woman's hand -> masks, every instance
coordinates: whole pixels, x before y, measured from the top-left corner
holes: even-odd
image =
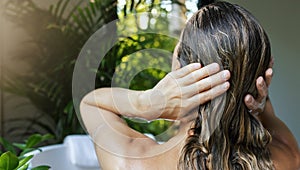
[[[218,64],[214,63],[206,66],[202,68],[199,63],[194,63],[186,66],[170,73],[165,76],[154,88],[146,91],[139,96],[139,101],[148,103],[149,104],[141,103],[140,106],[148,106],[143,108],[141,108],[147,112],[147,110],[155,110],[152,108],[157,108],[156,112],[146,113],[142,116],[148,120],[160,118],[171,119],[175,120],[183,117],[193,109],[200,105],[205,103],[210,100],[222,94],[227,91],[229,87],[229,83],[227,81],[230,77],[230,73],[227,69],[220,72],[220,68]]]
[[[272,68],[274,63],[274,59],[272,58],[269,65],[270,68],[266,70],[265,75],[265,79],[267,80],[264,80],[262,76],[258,77],[256,81],[256,85],[258,92],[258,96],[255,100],[254,98],[251,94],[247,94],[245,97],[244,101],[250,113],[251,113],[255,116],[257,116],[264,111],[267,98],[268,98],[268,89],[271,83],[272,78],[273,74],[273,70]]]

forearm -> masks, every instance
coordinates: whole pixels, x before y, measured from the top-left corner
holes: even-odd
[[[138,91],[121,88],[101,88],[93,91],[86,95],[83,100],[84,103],[101,108],[119,115],[130,117],[137,117],[149,120],[157,118],[157,115],[154,114],[160,109],[153,107],[151,107],[151,103],[150,98],[145,96],[145,91]]]
[[[259,118],[264,127],[269,131],[272,136],[273,140],[276,140],[294,150],[298,150],[298,146],[297,142],[295,138],[289,129],[275,114],[272,104],[270,100],[267,100],[264,112],[259,115]]]
[[[87,95],[82,101],[88,104],[107,110],[116,114],[131,117],[137,117],[149,120],[160,118],[176,120],[184,117],[194,108],[222,94],[228,90],[230,84],[226,81],[230,78],[230,72],[226,70],[219,72],[220,68],[218,64],[213,63],[202,68],[199,63],[193,63],[167,74],[154,88],[144,91],[137,91],[120,88],[103,88],[95,90]]]

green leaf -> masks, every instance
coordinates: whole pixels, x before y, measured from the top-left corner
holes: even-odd
[[[42,135],[38,134],[33,134],[35,135],[31,135],[28,139],[26,143],[26,148],[31,148],[35,146],[41,142],[42,142],[42,137],[43,139]]]
[[[90,2],[90,9],[91,9],[94,16],[96,16],[95,6],[94,3]]]
[[[96,0],[95,0],[95,4],[98,9],[101,9],[101,6],[100,1]]]
[[[38,149],[35,148],[27,148],[23,150],[20,154],[21,158],[22,157],[27,153],[31,152]]]
[[[80,18],[81,18],[81,20],[83,23],[87,28],[87,30],[91,30],[91,25],[88,21],[88,17],[86,16],[85,15],[82,9],[81,8],[77,8],[79,9],[77,10]]]
[[[8,151],[13,152],[11,153],[16,154],[16,151],[14,147],[11,143],[4,139],[5,138],[0,137],[0,144]]]
[[[29,164],[26,164],[21,167],[16,170],[28,170],[28,168]]]
[[[42,136],[42,141],[46,141],[47,140],[55,138],[53,137],[55,136],[50,134],[46,134]]]
[[[13,143],[13,147],[14,146],[22,150],[26,149],[26,144],[18,143]]]
[[[86,25],[81,21],[77,15],[73,15],[72,18],[73,16],[74,23],[76,23],[78,28],[81,30],[79,31],[81,31],[85,34],[87,35],[89,32],[87,27],[86,29]]]
[[[55,9],[54,16],[57,17],[58,17],[58,12],[62,2],[64,1],[62,0],[58,1],[58,2]]]
[[[67,105],[64,109],[64,113],[68,114],[72,114],[73,112],[73,107],[74,109],[73,103],[74,102],[70,101],[69,102]]]
[[[68,5],[70,1],[71,0],[66,0],[64,4],[63,5],[63,6],[60,11],[60,13],[58,17],[60,19],[64,18],[63,17],[63,13],[64,15],[65,10]]]
[[[19,162],[18,157],[14,154],[9,151],[1,155],[0,160],[0,169],[3,170],[13,170],[18,166]]]
[[[24,155],[24,154],[32,151],[36,149],[33,148],[40,143],[47,140],[54,138],[54,136],[50,134],[43,135],[43,136],[39,134],[33,134],[35,135],[31,135],[28,139],[25,144],[19,143],[13,143],[13,147],[14,146],[24,151],[20,154],[23,155]]]
[[[66,18],[66,22],[70,22],[69,21],[74,14],[75,12],[78,8],[79,6],[80,8],[80,5],[84,2],[82,1],[78,1],[78,3],[74,5],[72,9],[70,11],[67,17]]]
[[[40,166],[32,168],[31,170],[48,170],[52,167],[44,165],[42,166]]]
[[[33,155],[29,155],[31,156],[28,156],[24,158],[19,161],[19,165],[18,165],[17,169],[19,169],[23,167],[26,167],[26,165],[30,160],[31,158],[32,160]]]

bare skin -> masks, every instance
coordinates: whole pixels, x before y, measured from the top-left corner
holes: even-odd
[[[227,91],[230,84],[226,81],[230,78],[230,74],[227,70],[221,71],[217,64],[212,64],[205,67],[201,68],[200,64],[191,64],[182,68],[178,68],[178,62],[173,60],[173,70],[152,89],[145,91],[132,91],[127,89],[115,88],[109,88],[97,89],[86,95],[83,99],[80,106],[82,119],[89,133],[94,139],[96,151],[101,166],[103,170],[120,169],[132,169],[136,170],[143,169],[156,169],[163,170],[176,169],[182,147],[184,146],[184,139],[187,137],[189,128],[192,126],[192,121],[196,115],[192,110],[199,105],[204,103]],[[272,77],[272,70],[271,68],[266,71],[266,80],[259,78],[257,80],[257,88],[259,92],[259,96],[256,100],[250,95],[245,96],[245,102],[247,106],[257,117],[263,125],[271,134],[274,140],[268,145],[272,155],[272,159],[276,170],[295,170],[300,169],[300,152],[296,140],[285,124],[276,117],[270,100],[266,100],[268,94],[268,90]],[[119,116],[137,117],[149,120],[161,118],[176,120],[180,121],[180,128],[177,134],[164,144],[160,144],[144,135],[128,127],[126,123]]]

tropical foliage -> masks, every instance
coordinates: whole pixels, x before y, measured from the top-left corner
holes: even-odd
[[[84,1],[78,1],[74,4],[75,1],[65,0],[60,0],[55,4],[50,6],[48,10],[41,8],[31,0],[18,1],[17,0],[8,1],[5,13],[7,18],[19,27],[23,28],[30,37],[31,41],[24,43],[24,47],[18,49],[18,53],[15,58],[21,59],[29,65],[31,70],[23,74],[8,71],[5,75],[5,80],[4,89],[9,92],[29,98],[32,103],[40,110],[43,115],[55,122],[55,127],[49,127],[49,125],[43,122],[35,120],[26,120],[38,125],[38,127],[24,132],[20,128],[27,129],[22,127],[18,128],[14,127],[15,121],[24,121],[24,119],[18,120],[12,120],[8,133],[16,135],[27,135],[35,132],[39,132],[39,129],[43,129],[56,136],[61,141],[65,135],[72,133],[78,133],[83,132],[74,112],[72,101],[71,87],[73,67],[81,48],[87,39],[99,28],[110,21],[117,19],[116,10],[116,1],[103,1],[98,0],[93,3],[89,3],[84,5]]]
[[[10,20],[17,26],[25,30],[30,38],[30,42],[24,42],[22,47],[17,49],[16,58],[20,61],[25,62],[30,66],[30,70],[25,73],[17,73],[12,70],[6,69],[5,77],[5,81],[2,87],[8,92],[29,98],[32,103],[40,110],[41,114],[39,117],[45,116],[56,124],[54,127],[36,118],[28,119],[15,119],[10,121],[10,127],[7,133],[15,135],[28,135],[34,133],[39,133],[41,129],[55,135],[59,142],[67,135],[73,133],[84,133],[76,116],[74,105],[72,98],[72,76],[75,62],[82,47],[92,34],[107,23],[118,19],[116,30],[112,30],[118,38],[118,43],[106,54],[99,67],[95,68],[89,67],[89,62],[94,62],[91,60],[86,60],[86,66],[88,70],[97,73],[95,88],[111,86],[113,76],[118,69],[129,70],[140,66],[128,62],[132,54],[136,55],[134,60],[145,60],[154,56],[149,53],[137,53],[144,49],[154,48],[172,52],[177,40],[163,35],[147,33],[141,34],[132,34],[126,37],[126,25],[131,24],[136,25],[137,29],[140,29],[139,18],[130,15],[140,12],[153,12],[153,10],[163,15],[156,16],[154,15],[149,15],[147,27],[143,28],[145,30],[161,30],[163,31],[168,30],[168,10],[163,7],[164,1],[146,1],[142,0],[136,1],[132,0],[125,3],[120,7],[117,0],[94,0],[89,2],[82,0],[75,1],[69,0],[58,0],[56,4],[50,5],[48,10],[37,5],[37,1],[29,0],[11,0],[7,2],[5,12],[6,18]],[[130,83],[129,88],[133,89],[142,90],[153,87],[169,71],[170,61],[165,58],[157,58],[153,64],[161,66],[161,68],[148,68],[138,73]],[[139,122],[127,119],[129,125],[142,132],[158,135],[164,131],[170,126],[171,122],[160,120],[152,122]],[[14,127],[15,121],[20,122],[25,121],[30,122],[30,126],[35,128]],[[183,6],[185,5],[178,1],[169,1],[169,3],[176,3]],[[154,21],[159,18],[167,22],[164,23]],[[121,87],[124,82],[120,79],[118,83]]]

